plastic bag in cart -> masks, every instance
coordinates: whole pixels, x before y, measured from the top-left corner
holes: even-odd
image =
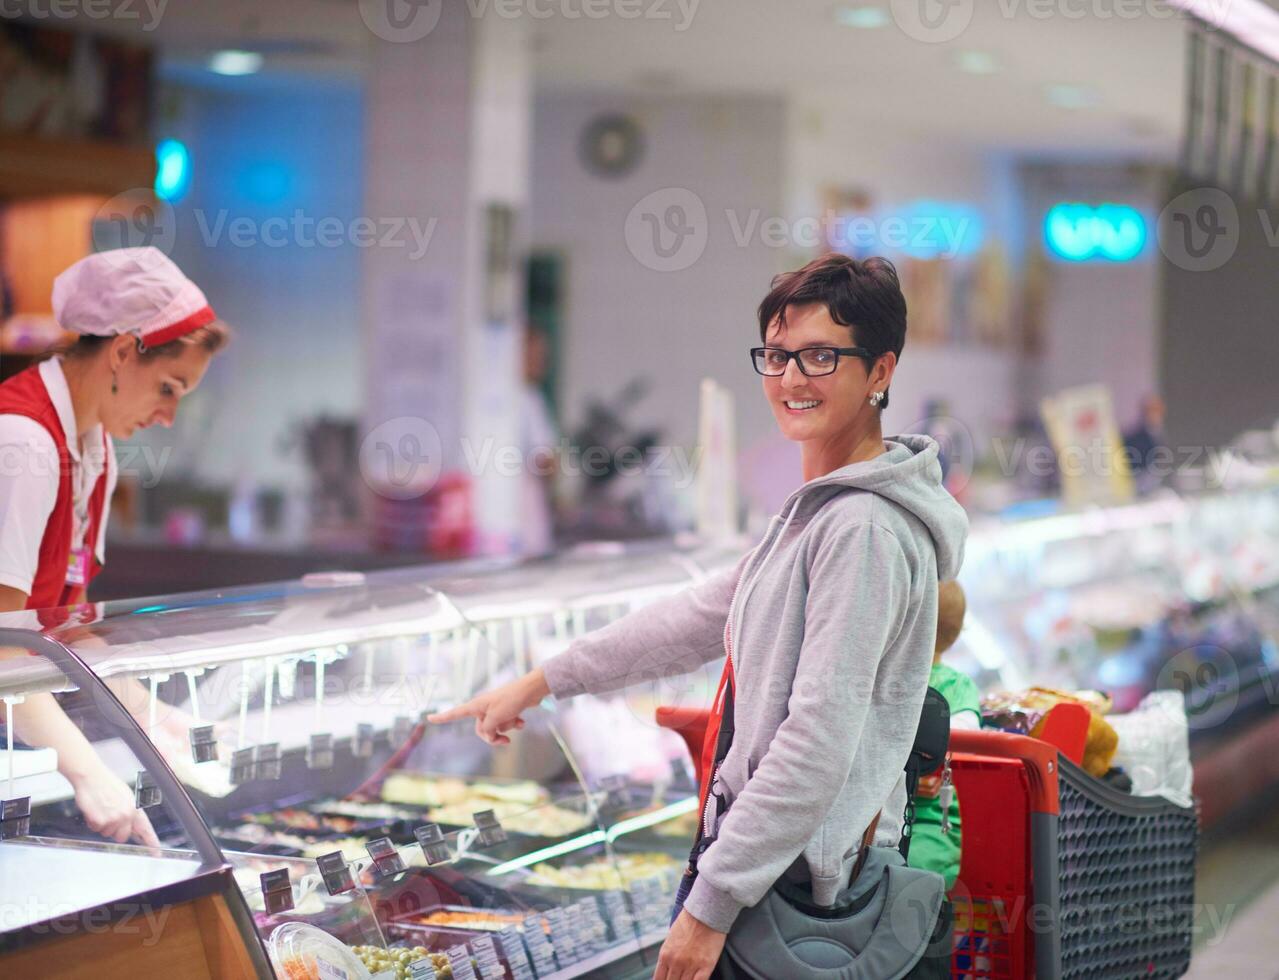
[[[1133,795],[1162,796],[1182,807],[1192,806],[1192,774],[1188,742],[1188,722],[1182,692],[1163,689],[1147,695],[1132,712],[1107,717],[1120,739],[1113,764],[1125,770],[1133,781]]]

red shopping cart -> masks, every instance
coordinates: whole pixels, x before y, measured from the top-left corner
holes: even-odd
[[[1072,980],[1076,978],[1172,978],[1184,975],[1190,963],[1198,824],[1196,812],[1159,797],[1134,797],[1093,778],[1049,743],[1025,736],[987,731],[954,731],[951,736],[951,766],[962,815],[962,853],[959,879],[950,896],[955,910],[955,949],[951,976],[968,980]]]

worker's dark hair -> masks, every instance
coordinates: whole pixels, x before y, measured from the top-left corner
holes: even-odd
[[[178,357],[190,346],[198,346],[211,354],[218,352],[229,343],[231,332],[229,326],[221,320],[216,320],[167,343],[139,350],[139,357],[144,361],[164,357]],[[64,356],[74,358],[92,356],[113,340],[112,336],[80,335],[61,352]]]
[[[768,330],[774,324],[785,327],[787,308],[815,303],[823,304],[834,322],[850,328],[854,345],[867,348],[877,358],[891,351],[899,359],[906,340],[907,310],[895,266],[887,258],[875,257],[860,261],[833,252],[810,262],[802,268],[775,276],[770,291],[759,306],[758,317],[761,341],[766,342]],[[879,408],[888,407],[889,397],[886,389]]]

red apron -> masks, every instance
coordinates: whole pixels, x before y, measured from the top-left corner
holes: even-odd
[[[107,466],[98,478],[90,497],[83,547],[80,554],[72,554],[74,523],[72,461],[60,419],[37,366],[33,366],[0,385],[0,414],[20,415],[34,420],[48,432],[57,449],[59,470],[58,492],[41,540],[37,571],[26,606],[33,610],[54,610],[83,601],[89,583],[100,571],[95,547],[106,511]],[[60,625],[67,617],[63,614],[40,615],[45,627]],[[104,432],[104,451],[109,449]]]

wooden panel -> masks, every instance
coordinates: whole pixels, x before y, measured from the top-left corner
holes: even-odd
[[[57,977],[61,980],[137,980],[154,977],[177,978],[184,980],[245,980],[255,975],[253,964],[236,929],[223,897],[215,894],[187,903],[155,909],[149,918],[141,914],[111,927],[105,926],[58,937],[20,949],[0,959],[0,977]]]
[[[0,134],[0,198],[5,199],[61,194],[97,193],[109,197],[126,191],[151,188],[154,184],[156,165],[153,149],[149,146],[135,147],[77,141],[42,139]]]
[[[92,251],[92,224],[94,218],[107,199],[99,195],[67,195],[12,202],[4,206],[0,223],[0,257],[12,290],[15,314],[49,313],[51,309],[51,291],[54,278],[68,266]]]
[[[253,976],[254,969],[252,960],[225,900],[220,894],[199,900],[196,904],[196,914],[205,951],[205,958],[210,976],[222,980],[236,980]]]

